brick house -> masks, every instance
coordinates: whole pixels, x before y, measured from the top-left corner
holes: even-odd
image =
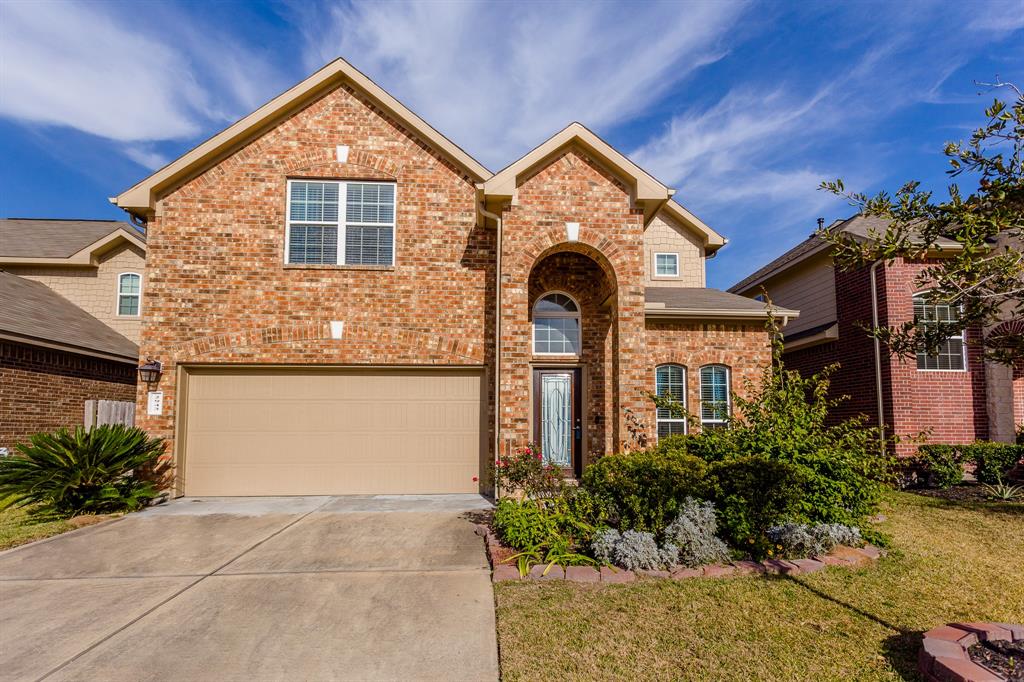
[[[814,235],[730,288],[730,292],[751,297],[761,296],[762,286],[776,305],[799,308],[802,315],[785,329],[785,364],[806,374],[838,362],[841,368],[833,375],[833,394],[851,396],[835,414],[836,418],[866,414],[873,424],[883,424],[889,432],[904,436],[930,431],[929,442],[967,443],[979,440],[1014,442],[1016,424],[1024,423],[1024,373],[983,360],[979,347],[970,340],[981,337],[982,329],[968,328],[961,335],[950,338],[938,356],[919,354],[914,362],[889,356],[862,328],[875,326],[873,300],[877,303],[877,326],[894,326],[917,319],[956,319],[956,309],[928,304],[920,295],[915,277],[934,260],[902,260],[843,272],[834,267],[828,245]],[[872,230],[884,231],[886,223],[876,218],[855,216],[831,227],[867,240]],[[960,245],[947,239],[940,245],[946,253]],[[910,453],[917,447],[912,443],[900,444],[899,453]],[[940,250],[929,257],[943,257]]]
[[[729,405],[729,392],[758,377],[770,354],[761,303],[704,287],[704,264],[726,241],[671,198],[673,192],[578,123],[572,124],[495,175],[344,61],[339,59],[114,199],[118,205],[148,224],[147,303],[143,318],[141,353],[164,363],[159,383],[139,391],[159,390],[164,400],[157,415],[140,405],[137,423],[172,442],[180,494],[215,495],[474,492],[486,490],[488,464],[497,453],[534,441],[540,443],[548,460],[574,475],[596,457],[616,451],[632,438],[627,410],[642,418],[644,435],[683,432],[684,422],[658,418],[645,390],[671,391],[713,425]]]
[[[83,423],[86,400],[134,401],[135,397],[146,243],[144,235],[126,222],[102,220],[0,219],[0,447],[8,450],[34,433]]]

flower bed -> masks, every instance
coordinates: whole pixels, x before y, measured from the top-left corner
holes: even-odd
[[[768,574],[796,575],[813,573],[829,566],[857,567],[872,562],[884,555],[884,551],[869,544],[859,548],[840,545],[824,556],[793,559],[767,559],[759,562],[748,560],[704,565],[692,568],[678,567],[673,570],[639,570],[635,571],[607,566],[569,566],[534,564],[525,576],[521,576],[517,567],[506,562],[517,552],[513,549],[504,545],[488,525],[478,523],[476,533],[484,538],[489,561],[491,565],[493,582],[528,580],[566,580],[583,583],[629,583],[639,578],[655,578],[681,580],[700,577],[714,578],[749,575]]]
[[[953,623],[925,632],[917,666],[926,681],[970,682],[996,682],[1007,680],[1014,682],[1024,679],[1024,666],[1016,652],[1024,647],[1024,625],[1000,623]]]

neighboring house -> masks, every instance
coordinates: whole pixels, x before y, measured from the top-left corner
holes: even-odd
[[[131,225],[117,221],[26,219],[0,219],[0,448],[9,448],[34,433],[83,423],[86,400],[134,401],[145,260],[145,237]]]
[[[876,425],[880,415],[889,432],[907,436],[929,431],[929,442],[964,443],[984,439],[1013,442],[1016,423],[1023,421],[1024,376],[1007,367],[983,361],[976,339],[982,330],[969,328],[949,339],[937,357],[920,354],[910,362],[889,356],[883,344],[877,345],[864,329],[874,325],[873,297],[876,303],[878,326],[896,326],[912,320],[955,320],[958,312],[954,307],[929,305],[921,295],[915,278],[928,264],[960,246],[954,241],[944,240],[928,260],[897,259],[893,264],[842,271],[833,266],[831,246],[814,235],[732,287],[729,292],[759,298],[764,287],[774,305],[799,308],[802,315],[785,329],[785,364],[806,374],[838,362],[841,368],[832,376],[833,394],[851,396],[836,413],[836,418],[864,414]],[[829,227],[868,240],[872,230],[883,233],[886,223],[878,218],[856,216]],[[905,443],[897,451],[905,453],[915,450],[915,444]]]
[[[181,494],[214,495],[477,492],[485,489],[493,454],[537,441],[548,461],[577,476],[587,463],[632,441],[638,427],[648,436],[683,432],[684,421],[658,417],[645,391],[673,392],[713,427],[730,408],[729,392],[759,377],[770,356],[763,305],[704,287],[704,264],[726,241],[671,198],[673,192],[578,123],[574,123],[499,173],[493,174],[343,60],[338,60],[114,199],[119,206],[148,224],[149,245],[141,354],[163,362],[161,415],[139,407],[138,423],[172,442]]]

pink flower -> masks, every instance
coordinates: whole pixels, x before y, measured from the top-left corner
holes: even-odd
[[[536,458],[539,462],[540,461],[542,460],[542,455],[539,451],[537,454],[536,452]]]

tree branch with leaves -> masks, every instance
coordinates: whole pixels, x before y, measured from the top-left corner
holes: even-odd
[[[1008,364],[1024,360],[1024,166],[1024,94],[1016,85],[998,80],[977,85],[1013,93],[1015,99],[1010,105],[997,98],[984,112],[987,121],[966,141],[946,143],[944,153],[951,167],[946,172],[952,177],[970,178],[978,187],[966,197],[957,184],[949,184],[947,199],[936,201],[932,192],[921,190],[919,181],[909,181],[893,194],[884,191],[874,196],[846,191],[842,180],[823,182],[819,188],[845,198],[863,214],[887,220],[886,230],[870,230],[867,239],[832,229],[819,229],[818,236],[833,245],[835,266],[849,271],[879,261],[928,260],[916,280],[929,305],[946,305],[960,311],[956,322],[935,321],[925,325],[913,322],[868,330],[895,355],[909,358],[920,352],[935,354],[946,340],[969,326],[987,330],[982,339],[975,339],[989,359]]]

